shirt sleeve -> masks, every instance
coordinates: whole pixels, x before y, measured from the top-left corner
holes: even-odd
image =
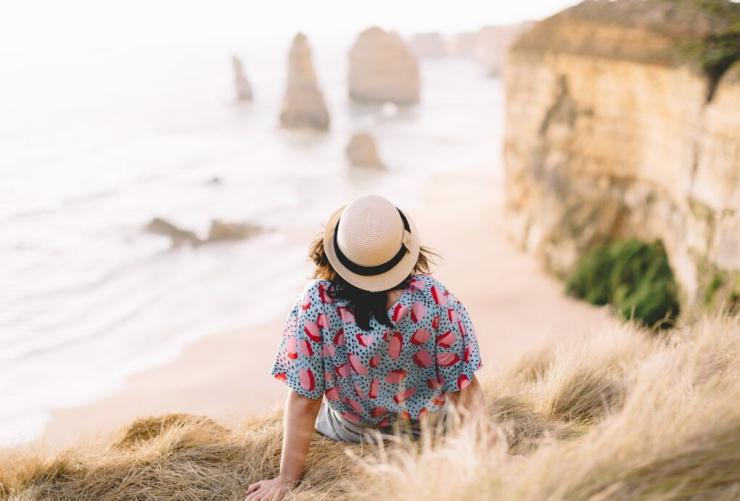
[[[435,285],[438,289],[435,295],[439,318],[438,328],[436,332],[436,365],[442,384],[443,392],[456,392],[466,387],[472,380],[475,371],[482,367],[482,362],[476,333],[469,315],[464,305],[454,294],[439,283]]]
[[[322,331],[319,317],[321,313],[320,308],[321,302],[316,300],[313,287],[307,287],[298,298],[289,313],[285,322],[278,350],[270,373],[276,378],[283,381],[293,390],[303,396],[314,399],[318,399],[322,397],[324,390],[324,363],[322,349]]]

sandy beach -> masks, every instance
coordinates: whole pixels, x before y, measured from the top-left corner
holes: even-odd
[[[484,362],[480,375],[483,379],[511,365],[524,353],[533,350],[554,337],[584,336],[613,322],[606,311],[566,297],[561,283],[543,273],[533,257],[522,253],[506,238],[503,227],[501,179],[487,177],[480,178],[446,175],[426,181],[420,205],[409,208],[417,223],[423,243],[442,255],[433,271],[465,304],[476,327]],[[103,437],[136,418],[170,412],[183,412],[209,416],[231,427],[248,417],[270,411],[281,403],[286,394],[285,386],[268,375],[282,327],[282,318],[275,318],[264,325],[210,335],[190,345],[175,362],[132,376],[120,391],[87,405],[55,411],[41,441],[44,445],[56,448]],[[308,242],[319,226],[297,231],[289,237]],[[288,306],[293,298],[277,298]]]

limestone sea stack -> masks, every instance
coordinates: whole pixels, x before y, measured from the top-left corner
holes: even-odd
[[[482,65],[489,76],[499,77],[503,74],[508,50],[520,35],[532,27],[534,23],[528,22],[505,25],[493,25],[485,26],[474,32],[462,32],[451,35],[448,44],[448,51],[449,55],[473,60]]]
[[[249,82],[245,75],[243,65],[240,59],[236,56],[232,56],[232,63],[234,74],[236,92],[238,101],[251,101],[253,98],[252,90]]]
[[[350,51],[349,88],[349,96],[358,102],[379,103],[391,102],[399,105],[410,105],[418,103],[420,99],[420,74],[416,60],[408,47],[397,33],[384,31],[376,26],[361,32]]]
[[[533,22],[523,22],[518,24],[485,26],[477,34],[474,51],[474,58],[483,65],[489,75],[495,77],[499,77],[503,75],[506,58],[506,54],[511,46],[521,34],[532,27]]]
[[[449,54],[452,56],[473,59],[475,56],[479,35],[479,31],[473,32],[461,32],[452,35],[449,42]]]
[[[354,134],[351,139],[346,148],[346,153],[351,165],[355,167],[374,168],[384,168],[384,165],[379,156],[377,146],[373,136],[365,132]]]
[[[294,38],[289,54],[287,84],[280,116],[280,122],[283,127],[291,129],[307,129],[328,130],[330,125],[330,118],[323,95],[318,86],[316,75],[312,61],[311,52],[307,37],[300,32]]]
[[[414,55],[419,58],[441,58],[449,55],[449,51],[447,42],[441,34],[436,32],[426,32],[422,33],[418,33],[412,36],[409,45]]]
[[[712,3],[717,12],[700,2],[587,1],[538,23],[511,47],[505,73],[506,105],[504,155],[506,174],[506,210],[511,232],[521,246],[539,255],[549,269],[558,274],[568,274],[579,256],[592,245],[616,238],[661,239],[688,307],[710,303],[718,290],[726,290],[730,302],[740,300],[740,48],[721,61],[713,56],[723,40],[732,40],[732,29],[740,20],[740,10],[733,2]]]

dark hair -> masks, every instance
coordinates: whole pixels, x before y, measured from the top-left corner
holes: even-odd
[[[348,300],[348,307],[355,317],[357,325],[364,330],[370,330],[370,318],[373,317],[380,323],[391,328],[392,324],[388,316],[386,307],[387,297],[387,292],[398,289],[403,289],[408,285],[411,275],[419,273],[430,273],[431,255],[440,256],[422,245],[417,261],[410,274],[402,282],[391,288],[383,291],[373,292],[358,288],[349,283],[336,272],[330,263],[324,251],[323,233],[312,242],[309,252],[309,257],[316,266],[312,277],[327,280],[331,282],[328,292],[332,298]]]

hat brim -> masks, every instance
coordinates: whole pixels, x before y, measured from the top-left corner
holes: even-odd
[[[351,285],[370,292],[377,292],[392,289],[402,282],[413,270],[417,262],[420,250],[420,241],[418,231],[414,221],[406,212],[399,208],[408,221],[410,229],[410,241],[408,247],[409,251],[404,256],[393,268],[386,272],[376,275],[369,276],[356,274],[348,269],[338,260],[333,245],[335,229],[338,221],[346,206],[342,206],[331,215],[324,230],[323,247],[328,260],[336,272]]]

